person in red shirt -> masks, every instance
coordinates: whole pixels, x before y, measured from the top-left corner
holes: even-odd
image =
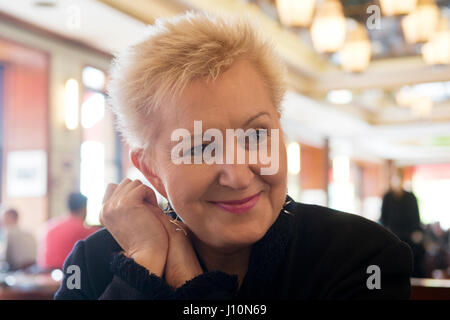
[[[86,227],[84,224],[86,213],[87,198],[80,193],[70,193],[67,203],[69,211],[67,216],[51,219],[47,224],[45,234],[39,247],[38,264],[40,268],[45,270],[54,269],[62,269],[64,261],[71,251],[77,241],[86,238],[99,229],[92,227]]]

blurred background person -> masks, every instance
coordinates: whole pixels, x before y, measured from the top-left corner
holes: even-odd
[[[450,267],[449,269],[450,262],[449,232],[443,230],[439,222],[427,224],[425,231],[425,236],[426,260],[427,277],[442,279],[446,279],[450,277]]]
[[[402,183],[403,181],[403,172],[401,168],[397,168],[393,170],[390,181],[390,187],[383,197],[381,212],[382,211],[380,220],[381,224],[397,235],[400,239],[408,244],[412,249],[414,257],[413,277],[417,277],[422,278],[426,277],[425,264],[425,249],[423,241],[423,229],[421,225],[419,210],[415,195],[411,192],[404,190]]]
[[[1,211],[1,228],[3,247],[4,251],[2,259],[3,258],[3,271],[13,271],[27,268],[36,263],[36,242],[32,234],[20,228],[18,223],[19,219],[19,213],[14,208],[8,208]]]
[[[62,269],[63,264],[65,259],[72,249],[75,243],[79,240],[84,239],[97,230],[95,227],[85,227],[85,222],[87,206],[87,198],[79,192],[74,192],[69,194],[67,202],[69,213],[65,216],[52,219],[48,221],[43,239],[40,243],[38,262],[38,267],[44,270],[55,269]]]

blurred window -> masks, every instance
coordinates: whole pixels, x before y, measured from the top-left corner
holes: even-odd
[[[436,222],[440,222],[441,227],[444,229],[450,229],[450,199],[448,195],[450,188],[450,164],[436,164],[434,165],[419,165],[415,167],[412,182],[412,189],[418,200],[419,209],[422,223],[427,224]]]
[[[84,86],[93,90],[100,91],[104,91],[105,83],[105,73],[102,71],[98,69],[88,66],[83,69],[82,74],[82,78],[83,84]]]
[[[113,116],[111,112],[106,106],[106,95],[104,91],[106,75],[103,71],[89,66],[83,69],[82,75],[83,85],[83,94],[81,108],[81,117],[82,135],[80,173],[80,190],[88,199],[87,215],[86,220],[88,224],[98,225],[104,191],[107,183],[119,181],[121,174],[121,146],[119,138],[114,129]]]
[[[354,174],[351,170],[351,159],[347,156],[335,156],[332,161],[332,169],[331,180],[329,186],[329,207],[333,209],[352,213],[356,213],[356,194],[354,181]]]

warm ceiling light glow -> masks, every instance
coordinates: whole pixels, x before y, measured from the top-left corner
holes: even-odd
[[[381,7],[384,15],[389,16],[405,14],[407,14],[411,12],[416,8],[417,0],[380,0]]]
[[[342,105],[350,103],[353,99],[353,95],[351,91],[349,90],[341,89],[343,90],[332,90],[328,92],[326,97],[328,101],[334,104]]]
[[[431,38],[429,42],[423,45],[422,50],[422,54],[423,58],[426,63],[431,65],[442,64],[450,64],[450,25],[449,20],[445,18],[441,18],[440,24],[438,30]]]
[[[347,38],[342,48],[339,52],[340,61],[343,69],[349,72],[361,72],[367,69],[370,63],[371,55],[372,51],[372,47],[365,28],[362,24],[353,21],[353,23],[347,23],[350,27],[347,31]]]
[[[424,96],[420,96],[413,100],[411,106],[413,115],[424,118],[430,116],[432,112],[433,104],[433,102],[431,98]]]
[[[319,53],[330,52],[335,52],[341,48],[345,40],[346,32],[346,21],[341,3],[336,0],[326,0],[321,4],[319,5],[311,28],[311,35],[314,47]]]
[[[68,79],[65,84],[65,124],[68,130],[73,130],[78,127],[79,117],[79,85],[77,80],[73,79]]]
[[[287,150],[288,160],[288,172],[291,174],[296,175],[300,173],[300,145],[296,142],[291,142],[288,146]]]
[[[431,36],[437,31],[439,22],[439,9],[433,0],[419,0],[416,9],[412,11],[409,15],[403,18],[402,23],[402,27],[405,38],[407,42],[412,43],[424,42],[430,40]]]
[[[277,0],[276,3],[278,12],[281,22],[285,25],[293,26],[304,27],[310,26],[315,8],[316,0]]]
[[[402,89],[398,91],[395,95],[395,99],[398,106],[403,107],[410,107],[416,96],[413,92],[413,90],[409,87],[403,87]]]

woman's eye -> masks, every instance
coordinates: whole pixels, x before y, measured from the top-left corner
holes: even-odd
[[[267,138],[267,129],[257,129],[256,131],[258,142],[259,143],[263,141]]]
[[[251,136],[249,136],[249,139],[246,139],[246,147],[248,147],[250,149],[254,149],[261,143],[267,139],[267,129],[255,129]]]
[[[188,154],[185,155],[188,156],[194,156],[198,153],[199,154],[203,154],[203,152],[208,144],[203,144],[194,147],[189,150]]]
[[[256,140],[258,144],[267,139],[267,129],[257,129],[256,128],[255,133]]]

